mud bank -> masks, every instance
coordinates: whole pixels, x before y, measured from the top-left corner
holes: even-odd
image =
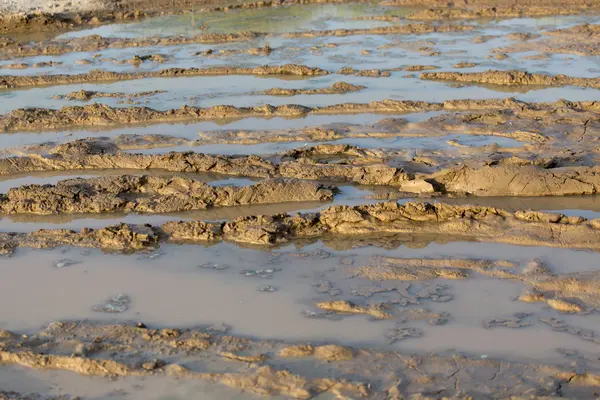
[[[559,15],[576,15],[585,12],[600,12],[600,7],[592,4],[587,4],[584,6],[566,4],[562,6],[540,6],[536,5],[526,6],[516,5],[502,6],[482,7],[476,5],[470,8],[431,8],[417,11],[406,16],[407,19],[414,20],[427,20],[434,21],[449,20],[494,19],[504,19],[530,17],[541,17]],[[385,5],[401,5],[396,2],[386,1]]]
[[[175,172],[208,172],[229,175],[266,178],[276,177],[351,182],[368,185],[381,185],[400,186],[412,178],[400,168],[389,166],[381,162],[380,157],[370,156],[364,151],[357,151],[350,146],[340,145],[321,145],[312,155],[322,154],[328,158],[335,156],[342,159],[348,159],[360,155],[359,160],[345,163],[329,163],[316,157],[307,157],[307,148],[295,153],[283,154],[276,163],[258,156],[225,156],[188,152],[153,155],[122,153],[105,143],[95,143],[87,141],[77,141],[58,146],[53,151],[54,155],[46,157],[17,157],[0,159],[0,174],[9,174],[27,171],[113,169],[117,168],[132,169],[160,169]]]
[[[580,112],[585,111],[597,113],[600,106],[595,102],[577,102],[561,101],[553,103],[530,103],[518,101],[510,99],[470,100],[452,100],[440,103],[404,100],[385,100],[366,103],[345,103],[320,107],[311,107],[294,104],[274,106],[268,105],[253,107],[238,107],[222,105],[205,108],[185,105],[178,109],[161,111],[145,107],[120,108],[101,104],[93,104],[82,106],[70,106],[59,109],[34,108],[18,109],[4,115],[0,115],[0,132],[25,131],[56,130],[68,127],[105,126],[148,123],[193,121],[231,119],[253,117],[265,118],[278,117],[299,118],[309,114],[314,115],[374,113],[387,113],[400,114],[433,111],[510,110],[516,110],[523,114],[531,114],[549,112],[557,109]]]
[[[585,78],[571,77],[564,75],[548,75],[531,73],[513,70],[514,71],[496,71],[490,70],[486,72],[473,72],[469,73],[453,72],[438,72],[422,73],[419,78],[427,80],[439,80],[452,82],[471,83],[498,85],[523,85],[546,86],[574,86],[596,88],[600,88],[600,78]]]
[[[311,95],[328,94],[342,94],[360,91],[366,88],[365,86],[352,84],[344,82],[335,82],[331,87],[315,89],[297,89],[277,88],[273,88],[262,92],[256,93],[261,95],[280,96]]]
[[[267,217],[261,216],[240,218],[224,224],[220,227],[196,221],[184,222],[168,222],[161,228],[174,240],[206,242],[218,239],[255,245],[276,245],[299,239],[321,237],[334,234],[338,238],[346,236],[406,233],[436,235],[488,242],[600,250],[596,241],[600,236],[597,220],[588,221],[580,217],[567,217],[563,215],[529,211],[510,212],[494,208],[471,206],[451,206],[440,203],[409,203],[402,205],[395,203],[379,203],[374,205],[349,207],[345,206],[333,206],[319,213],[293,216],[283,214]]]
[[[59,246],[94,247],[111,250],[134,251],[155,247],[161,241],[200,243],[214,243],[222,240],[247,245],[270,246],[280,245],[297,240],[335,239],[337,245],[347,240],[351,243],[353,239],[365,239],[375,235],[407,234],[431,238],[442,235],[447,240],[473,241],[514,244],[526,246],[543,246],[595,250],[600,250],[600,222],[576,216],[565,216],[561,214],[531,211],[520,211],[512,212],[490,207],[449,205],[441,203],[408,203],[403,205],[389,202],[360,206],[333,206],[318,213],[292,215],[283,214],[242,217],[223,223],[198,221],[172,221],[160,226],[122,224],[98,230],[84,229],[78,232],[63,229],[53,230],[40,230],[30,233],[0,233],[0,245],[3,254],[10,254],[18,247],[51,248]]]
[[[2,53],[0,59],[6,59],[18,57],[29,57],[43,55],[59,55],[72,52],[95,52],[110,49],[122,49],[136,47],[167,46],[178,46],[192,44],[212,44],[256,40],[266,35],[256,32],[243,32],[241,33],[211,33],[192,36],[175,36],[136,38],[115,38],[92,35],[79,38],[49,40],[40,42],[23,43],[7,38],[3,38],[1,44]]]
[[[423,34],[436,33],[459,32],[471,31],[475,27],[468,25],[436,25],[425,23],[421,24],[410,24],[395,26],[378,27],[362,29],[342,29],[315,31],[293,32],[282,35],[287,38],[300,38],[323,37],[338,37],[360,35],[383,35],[406,34]]]
[[[60,181],[55,185],[26,185],[9,190],[6,194],[0,196],[0,210],[7,214],[34,214],[45,215],[71,213],[139,212],[146,213],[188,211],[215,207],[285,202],[324,201],[332,200],[334,191],[320,185],[304,181],[275,179],[244,187],[228,186],[213,187],[201,181],[179,177],[167,178],[163,177],[122,175],[124,176],[94,178],[90,179],[79,178]]]
[[[456,354],[405,354],[400,351],[350,347],[327,343],[323,344],[302,343],[290,344],[275,340],[261,341],[216,332],[208,328],[172,328],[154,329],[141,323],[136,326],[124,324],[106,325],[90,322],[54,322],[42,331],[23,336],[6,331],[1,342],[0,361],[4,364],[37,369],[70,371],[83,375],[107,377],[146,376],[169,376],[187,380],[206,380],[262,396],[281,396],[298,399],[309,399],[321,395],[339,399],[364,398],[400,399],[407,397],[422,397],[423,393],[434,393],[448,397],[493,397],[499,394],[518,397],[525,392],[534,397],[590,397],[592,392],[598,389],[599,381],[594,365],[587,371],[582,373],[576,368],[530,363],[518,363],[489,359],[478,359]],[[328,378],[318,377],[308,371],[323,371],[327,365]],[[226,367],[228,372],[212,372]]]
[[[0,76],[0,87],[15,88],[48,85],[61,85],[78,83],[105,82],[151,78],[166,78],[200,76],[229,75],[284,75],[307,76],[319,76],[328,74],[326,70],[294,64],[287,64],[280,66],[272,66],[266,65],[253,68],[231,67],[185,68],[171,68],[157,71],[117,72],[94,70],[88,73],[70,75],[66,74],[25,76],[16,76],[4,75]]]

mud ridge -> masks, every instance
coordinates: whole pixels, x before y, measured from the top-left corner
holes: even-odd
[[[328,75],[328,72],[319,68],[313,68],[302,65],[292,64],[288,64],[281,66],[272,66],[266,65],[253,68],[231,67],[185,68],[172,68],[155,71],[117,72],[95,70],[81,74],[66,74],[22,76],[0,75],[0,87],[13,88],[29,87],[34,86],[61,85],[78,83],[105,82],[151,78],[166,78],[223,75],[281,75],[314,76]]]
[[[473,83],[499,85],[523,85],[546,86],[574,86],[596,88],[600,88],[600,78],[587,78],[571,77],[564,75],[546,75],[513,70],[514,71],[498,71],[490,70],[485,72],[473,72],[469,73],[453,72],[440,72],[422,73],[419,78],[427,80],[437,80],[466,83]]]
[[[20,131],[53,130],[62,129],[66,127],[105,126],[129,124],[176,122],[181,121],[230,119],[252,117],[302,117],[308,114],[322,115],[329,114],[390,113],[398,114],[431,111],[510,110],[518,110],[523,113],[547,112],[557,108],[578,111],[588,111],[597,113],[600,109],[600,104],[593,102],[576,102],[560,101],[553,103],[528,103],[510,99],[468,100],[451,100],[443,103],[403,100],[385,100],[366,103],[345,103],[320,107],[310,107],[294,104],[275,106],[268,105],[253,107],[238,107],[222,105],[205,108],[184,105],[180,108],[163,111],[142,107],[121,108],[100,104],[64,107],[58,110],[42,108],[18,109],[4,115],[0,115],[0,132]],[[298,73],[313,73],[310,69],[306,72],[303,67]],[[281,73],[288,71],[276,69]]]
[[[81,89],[83,90],[72,92],[65,95],[58,95],[53,97],[54,99],[61,100],[70,100],[85,101],[96,98],[128,98],[126,99],[145,97],[153,96],[157,94],[165,93],[167,91],[160,90],[132,93],[110,92],[90,91]]]
[[[179,177],[167,178],[163,177],[122,175],[87,179],[82,178],[63,180],[54,185],[26,185],[11,189],[4,195],[0,195],[0,210],[6,214],[35,214],[42,215],[79,213],[139,212],[143,213],[172,212],[197,210],[215,207],[286,202],[319,201],[331,201],[335,191],[311,182],[278,179],[266,180],[254,185],[242,187],[230,186],[213,187],[201,181]]]
[[[378,27],[362,29],[344,29],[298,32],[287,33],[282,36],[289,38],[297,38],[326,37],[335,36],[337,37],[359,35],[382,35],[405,34],[422,34],[435,33],[458,32],[471,31],[475,27],[468,25],[436,25],[424,23],[422,24],[411,24],[395,26]]]
[[[360,85],[355,85],[344,82],[336,82],[331,86],[326,88],[310,89],[298,89],[276,88],[269,89],[265,91],[256,93],[260,95],[281,96],[309,95],[330,94],[342,94],[359,91],[364,89],[367,87]]]
[[[36,231],[31,233],[0,233],[0,247],[3,254],[10,254],[18,247],[50,248],[65,245],[81,247],[94,247],[124,251],[136,251],[154,247],[161,241],[166,240],[178,242],[211,243],[223,240],[246,245],[271,246],[280,245],[301,239],[315,240],[335,237],[337,241],[376,235],[405,234],[430,236],[437,235],[460,240],[514,244],[525,246],[543,246],[595,250],[600,251],[600,221],[553,213],[530,211],[511,212],[491,207],[450,205],[442,203],[409,203],[402,205],[391,201],[372,205],[352,206],[333,206],[317,213],[292,215],[286,214],[248,216],[221,223],[198,221],[170,221],[159,227],[122,224],[98,230],[84,229],[79,232],[61,229]]]

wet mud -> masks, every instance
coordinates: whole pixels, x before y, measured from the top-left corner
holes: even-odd
[[[519,71],[490,71],[478,73],[478,72],[463,73],[455,72],[438,72],[424,73],[420,75],[420,79],[451,81],[451,82],[472,83],[498,85],[511,85],[558,86],[575,86],[595,88],[600,88],[600,78],[585,78],[571,77],[564,75],[557,75],[553,76],[541,74],[537,74]]]
[[[329,73],[322,69],[293,64],[288,64],[281,66],[272,66],[266,65],[259,67],[252,68],[230,67],[186,68],[174,68],[155,71],[121,72],[115,72],[96,70],[84,74],[60,75],[0,76],[0,86],[7,88],[14,88],[51,85],[58,85],[95,82],[105,82],[152,78],[167,78],[193,76],[238,75],[278,75],[311,76],[327,75]]]
[[[594,398],[600,391],[600,368],[594,348],[599,342],[600,276],[594,268],[600,260],[600,166],[600,105],[597,100],[598,4],[581,0],[474,0],[467,3],[436,0],[399,0],[354,4],[341,0],[214,2],[190,0],[108,2],[105,9],[82,10],[83,4],[64,4],[63,12],[0,16],[0,103],[0,127],[5,143],[0,154],[0,265],[0,399],[138,399],[295,398],[299,399]]]
[[[458,354],[420,355],[405,354],[401,351],[381,351],[374,349],[350,347],[333,344],[301,344],[287,345],[278,341],[260,341],[218,333],[206,328],[186,329],[169,328],[155,329],[144,325],[122,324],[110,325],[87,322],[54,322],[43,330],[24,337],[5,331],[1,347],[0,358],[4,364],[36,369],[69,371],[83,375],[100,377],[167,376],[188,380],[204,380],[265,396],[283,396],[289,398],[306,399],[325,394],[341,399],[356,398],[398,398],[433,393],[450,397],[461,396],[486,396],[498,392],[518,396],[524,392],[537,397],[561,397],[566,394],[579,398],[588,396],[597,388],[598,378],[592,370],[583,372],[574,367],[558,367],[541,364],[528,364],[489,359],[478,359]],[[184,359],[202,361],[227,366],[227,372],[204,370],[186,366]],[[324,361],[330,371],[328,377],[319,377],[308,371],[312,368],[320,371]],[[302,368],[291,360],[301,360],[307,368]],[[379,373],[384,378],[375,378]]]
[[[284,202],[317,201],[325,201],[333,199],[333,191],[313,183],[299,181],[269,180],[250,186],[243,187],[227,186],[212,187],[201,181],[178,177],[170,178],[143,176],[118,176],[87,179],[82,178],[61,181],[54,185],[27,185],[12,189],[2,197],[0,207],[5,214],[42,214],[129,212],[172,212],[202,209],[211,207]]]

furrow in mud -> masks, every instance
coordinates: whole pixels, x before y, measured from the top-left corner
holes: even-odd
[[[327,343],[301,343],[287,344],[278,340],[261,341],[214,331],[209,328],[151,328],[141,323],[137,326],[123,323],[111,325],[86,321],[52,322],[47,328],[29,335],[17,335],[5,330],[1,343],[0,361],[4,364],[44,370],[63,370],[85,375],[112,378],[134,376],[168,376],[185,380],[207,380],[258,395],[283,396],[287,398],[308,399],[321,395],[341,399],[354,398],[397,399],[442,391],[446,397],[485,397],[498,392],[517,398],[524,392],[535,397],[561,397],[566,393],[577,398],[587,398],[599,387],[599,377],[592,371],[580,375],[576,366],[559,367],[543,364],[510,362],[499,360],[469,357],[452,352],[448,354],[406,354],[397,350],[380,350]],[[315,377],[299,367],[299,361],[311,370],[321,371],[326,362],[328,377]],[[216,366],[226,364],[226,372],[213,372]],[[256,362],[236,362],[236,357],[242,360],[249,357]],[[402,384],[407,379],[411,384]]]
[[[205,108],[185,105],[178,109],[162,111],[146,107],[133,107],[129,108],[113,107],[102,104],[93,104],[82,106],[70,106],[59,109],[35,108],[18,109],[4,115],[0,115],[0,132],[23,131],[57,130],[69,127],[103,126],[107,127],[115,125],[187,121],[230,119],[253,117],[267,118],[276,117],[300,118],[310,114],[316,115],[339,114],[384,113],[398,114],[432,111],[509,110],[515,109],[525,113],[540,113],[558,108],[568,110],[598,112],[600,103],[592,101],[573,102],[561,101],[554,103],[531,103],[516,101],[512,99],[491,99],[489,100],[451,100],[443,103],[403,100],[385,100],[366,103],[345,103],[320,107],[311,107],[295,104],[289,104],[276,106],[268,105],[252,107],[238,107],[222,105]]]
[[[470,83],[519,86],[523,85],[546,86],[574,86],[594,88],[600,88],[600,78],[588,78],[572,77],[564,75],[550,75],[531,73],[520,71],[498,71],[491,70],[484,72],[427,72],[420,75],[420,79],[431,80],[437,80],[453,82]]]
[[[96,70],[81,74],[71,74],[18,76],[4,75],[0,76],[0,85],[9,88],[16,88],[37,86],[60,85],[79,83],[100,82],[106,82],[152,78],[167,78],[201,76],[230,75],[283,75],[306,76],[319,76],[329,74],[325,70],[318,68],[313,68],[302,65],[292,64],[288,64],[280,66],[274,66],[266,65],[252,68],[234,67],[181,68],[172,68],[156,71],[116,72]]]
[[[3,254],[10,254],[18,247],[51,248],[59,246],[96,247],[110,250],[135,251],[156,247],[161,241],[204,243],[213,243],[224,240],[245,245],[272,246],[285,244],[298,240],[313,240],[333,238],[338,242],[371,236],[402,234],[431,237],[442,236],[447,239],[514,244],[526,246],[546,246],[600,251],[600,221],[554,213],[527,211],[511,212],[493,207],[448,205],[443,203],[409,203],[402,205],[391,201],[372,205],[352,206],[333,206],[316,213],[291,215],[283,214],[240,217],[228,222],[180,221],[170,221],[161,226],[121,224],[97,230],[83,229],[78,232],[63,229],[41,230],[29,233],[0,233],[0,249]]]
[[[213,187],[201,181],[179,177],[169,178],[145,175],[141,176],[122,175],[87,179],[83,178],[63,180],[54,185],[26,185],[11,189],[5,194],[0,196],[0,210],[6,214],[33,214],[44,215],[74,213],[95,213],[128,212],[157,213],[197,210],[216,207],[287,202],[318,201],[328,201],[333,199],[334,190],[322,186],[311,182],[278,179],[266,180],[257,184],[245,187],[227,186]]]

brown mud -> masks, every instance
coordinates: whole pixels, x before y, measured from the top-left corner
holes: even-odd
[[[574,86],[596,88],[600,88],[600,78],[586,78],[572,77],[564,75],[550,75],[531,73],[520,71],[498,71],[490,70],[485,72],[473,72],[469,73],[453,72],[436,72],[424,73],[420,75],[420,79],[433,80],[439,80],[451,82],[472,83],[483,84],[521,86],[527,85],[540,86]]]
[[[596,56],[600,55],[600,25],[594,24],[584,24],[566,28],[542,32],[542,39],[532,40],[537,38],[530,37],[517,43],[511,44],[494,50],[497,52],[510,53],[536,51],[541,55],[550,54],[574,54],[582,56]]]
[[[60,181],[55,185],[26,185],[11,189],[5,194],[0,196],[0,210],[6,214],[34,214],[43,215],[73,213],[139,212],[144,213],[173,212],[204,209],[214,207],[285,202],[318,201],[332,200],[334,191],[314,183],[294,180],[266,180],[255,185],[243,187],[227,186],[212,187],[201,181],[179,177],[168,178],[153,176],[139,176],[124,175],[89,179],[81,178]]]
[[[406,34],[420,34],[437,33],[458,32],[471,31],[475,27],[468,25],[436,25],[425,23],[420,24],[410,24],[395,26],[378,27],[361,29],[344,29],[298,32],[287,33],[282,36],[289,38],[300,38],[323,37],[329,37],[331,36],[338,37],[360,35],[383,35]]]
[[[365,86],[352,84],[344,82],[336,82],[331,86],[326,88],[312,89],[298,89],[276,88],[269,89],[258,93],[262,95],[279,96],[311,95],[328,94],[342,94],[360,91],[366,88]]]
[[[326,344],[301,343],[289,345],[276,340],[262,341],[216,332],[208,328],[151,328],[142,323],[110,325],[84,321],[80,322],[54,322],[43,330],[26,335],[17,335],[5,330],[0,345],[0,363],[34,369],[70,371],[82,375],[112,378],[138,376],[168,376],[186,380],[205,380],[263,396],[283,396],[287,398],[308,399],[321,395],[339,399],[367,398],[382,399],[457,397],[479,398],[501,393],[516,399],[528,392],[527,398],[589,397],[600,385],[595,363],[589,362],[587,370],[582,371],[576,366],[557,366],[544,364],[509,362],[502,360],[480,359],[458,354],[406,354],[397,350],[382,350]],[[323,376],[324,364],[327,369],[327,377]],[[237,360],[258,360],[251,362]]]
[[[0,59],[7,59],[19,57],[29,57],[43,55],[59,55],[72,52],[96,52],[109,49],[121,49],[135,47],[166,46],[179,46],[189,44],[204,44],[225,43],[255,40],[266,35],[262,33],[250,32],[224,34],[214,33],[202,34],[190,37],[178,36],[134,38],[115,38],[92,35],[79,38],[50,40],[46,41],[27,43],[21,43],[9,38],[2,38],[0,45],[1,51]]]
[[[159,90],[144,92],[131,93],[109,92],[90,91],[81,89],[81,91],[71,92],[65,95],[59,95],[52,98],[62,100],[68,100],[87,101],[96,98],[124,98],[128,99],[153,96],[157,94],[165,93],[165,91]]]
[[[298,118],[309,114],[314,115],[373,113],[387,113],[400,114],[431,111],[508,110],[532,115],[545,113],[554,114],[553,110],[560,109],[577,112],[586,111],[597,114],[599,106],[597,102],[590,101],[574,102],[560,101],[553,103],[530,103],[518,101],[510,99],[470,100],[451,100],[440,103],[404,100],[385,100],[366,103],[345,103],[320,107],[311,107],[293,104],[275,106],[267,105],[252,107],[238,107],[222,105],[205,108],[185,105],[178,109],[161,111],[145,107],[120,108],[101,104],[93,104],[82,106],[68,106],[57,110],[40,108],[17,109],[5,115],[0,115],[0,131],[25,131],[56,130],[68,127],[107,126],[130,124],[140,124],[245,118],[250,117],[259,117],[263,118],[278,117]],[[315,71],[302,68],[297,72],[320,74],[319,70]],[[288,69],[281,67],[271,72],[286,73]]]
[[[18,247],[51,248],[59,246],[96,247],[110,250],[137,251],[154,247],[161,241],[166,240],[178,242],[213,243],[223,240],[248,245],[271,246],[283,244],[298,240],[312,240],[333,238],[340,242],[373,235],[409,234],[415,236],[431,237],[437,235],[458,240],[513,244],[524,246],[545,246],[600,251],[600,222],[577,216],[567,216],[557,213],[526,211],[511,212],[497,208],[476,206],[458,206],[439,203],[408,203],[404,205],[390,202],[359,206],[333,206],[317,213],[292,215],[284,214],[241,217],[228,222],[172,221],[160,226],[122,224],[98,230],[84,229],[78,232],[62,229],[37,231],[29,233],[0,233],[0,245],[3,254],[10,254]]]
[[[574,313],[588,313],[596,310],[600,304],[600,275],[595,271],[561,274],[557,274],[538,260],[530,262],[523,266],[515,263],[502,260],[498,261],[481,259],[435,259],[431,258],[417,259],[405,259],[388,257],[374,256],[370,264],[356,268],[352,275],[375,281],[425,281],[437,279],[452,280],[460,280],[467,279],[475,275],[482,275],[488,277],[519,282],[524,285],[523,291],[518,300],[525,302],[542,302],[558,312],[569,314]]]
[[[288,64],[280,66],[272,66],[266,65],[254,68],[232,67],[183,68],[172,68],[156,71],[116,72],[97,70],[93,70],[88,73],[70,75],[66,74],[20,76],[0,75],[0,87],[13,88],[54,85],[61,85],[78,83],[107,82],[151,78],[167,78],[201,76],[230,75],[279,75],[312,76],[328,75],[328,72],[323,69],[294,64]]]

